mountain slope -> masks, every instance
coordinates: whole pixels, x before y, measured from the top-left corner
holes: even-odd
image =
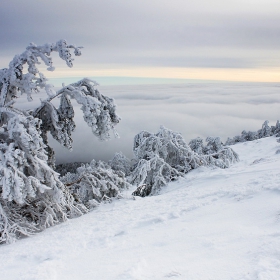
[[[184,178],[165,187],[159,196],[131,199],[130,194],[132,190],[124,194],[125,198],[102,206],[88,214],[47,230],[35,236],[21,240],[14,244],[0,246],[1,279],[118,279],[253,279],[280,279],[280,153],[276,153],[280,148],[274,136],[231,146],[240,155],[240,162],[228,169],[208,168],[203,167],[192,171]]]

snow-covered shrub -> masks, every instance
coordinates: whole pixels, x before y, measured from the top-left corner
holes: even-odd
[[[271,133],[271,129],[269,125],[268,126],[269,121],[267,119],[263,124],[261,129],[259,130],[258,131],[258,137],[259,139],[262,138],[268,137],[272,135]]]
[[[86,164],[86,162],[72,162],[68,163],[63,163],[56,165],[55,170],[56,172],[60,174],[60,176],[64,176],[67,173],[76,173],[77,168],[84,164]]]
[[[55,50],[70,68],[73,60],[71,49],[77,57],[81,54],[80,48],[67,44],[65,40],[61,40],[56,43],[39,46],[31,43],[22,54],[16,55],[7,68],[0,70],[0,216],[0,243],[10,242],[21,235],[28,235],[64,220],[68,217],[77,216],[88,211],[83,205],[76,202],[68,189],[59,179],[59,174],[54,171],[55,163],[54,152],[48,145],[47,132],[51,133],[54,138],[66,148],[71,149],[72,140],[71,134],[75,128],[75,124],[73,120],[74,112],[70,99],[74,98],[81,106],[85,120],[92,130],[93,134],[102,140],[110,137],[109,131],[113,129],[120,119],[115,112],[115,105],[113,100],[100,94],[95,88],[96,83],[88,79],[84,79],[78,82],[62,88],[59,92],[54,91],[51,85],[47,84],[47,80],[37,67],[41,60],[47,65],[49,72],[54,70],[51,55]],[[26,94],[29,101],[33,100],[31,95],[40,91],[45,91],[48,97],[40,106],[32,111],[21,111],[13,106],[19,94]],[[51,102],[56,97],[60,97],[60,105],[57,109]]]
[[[213,153],[208,155],[205,155],[205,159],[208,165],[220,167],[218,168],[226,168],[230,167],[230,165],[239,161],[239,157],[237,153],[233,151],[230,147],[226,146],[222,146],[221,149],[216,152]]]
[[[133,149],[137,164],[129,177],[129,181],[133,184],[139,186],[133,195],[138,195],[157,194],[161,187],[194,169],[202,165],[213,165],[222,168],[229,167],[230,164],[238,161],[238,156],[231,148],[223,146],[219,137],[207,137],[207,146],[203,148],[202,141],[198,138],[190,142],[192,147],[201,152],[199,154],[192,150],[186,143],[181,134],[170,130],[161,126],[159,132],[155,134],[143,131],[135,136]]]
[[[199,154],[203,154],[203,147],[204,149],[203,143],[203,139],[199,137],[196,138],[191,140],[189,143],[190,148],[195,152]]]
[[[240,142],[252,141],[254,140],[263,138],[268,137],[274,135],[277,137],[280,137],[280,125],[279,120],[277,120],[276,125],[271,127],[267,124],[270,122],[266,120],[263,124],[261,129],[260,129],[256,132],[252,132],[250,131],[248,132],[244,130],[242,132],[240,136],[239,135],[232,138],[228,138],[225,144],[228,145],[233,145]]]
[[[209,155],[210,154],[216,153],[221,150],[223,145],[220,139],[220,137],[212,137],[210,136],[206,138],[206,145],[203,149],[203,154]]]
[[[223,168],[227,168],[232,164],[238,161],[239,159],[237,153],[234,152],[230,147],[224,146],[222,142],[221,141],[220,137],[207,137],[206,140],[206,145],[203,149],[203,153],[208,164],[209,165],[218,166],[216,167]]]
[[[200,156],[196,153],[194,153],[185,141],[180,133],[174,132],[162,126],[161,126],[159,131],[155,134],[148,133],[146,132],[142,132],[135,136],[133,150],[135,157],[138,161],[142,159],[150,160],[156,155],[161,158],[173,168],[175,168],[180,172],[186,173],[190,170],[202,164]]]
[[[136,191],[132,194],[136,195],[145,196],[151,194],[156,194],[162,187],[166,185],[171,181],[175,180],[179,177],[184,175],[184,173],[180,172],[171,166],[161,158],[157,155],[155,155],[148,160],[144,159],[141,159],[132,173],[129,180],[133,184],[139,186],[145,186],[140,193]]]
[[[131,173],[132,163],[131,165],[131,160],[130,160],[121,152],[117,153],[116,152],[112,160],[109,161],[109,164],[113,170],[117,171],[121,171],[127,176]]]
[[[277,120],[276,125],[271,127],[271,133],[277,137],[280,137],[280,124],[279,120]]]
[[[258,133],[256,132],[247,131],[243,130],[241,134],[241,136],[242,142],[251,141],[258,139]]]
[[[81,203],[86,206],[90,209],[105,200],[105,201],[113,197],[121,196],[120,192],[130,187],[130,185],[127,181],[124,173],[120,171],[116,171],[111,169],[110,165],[100,161],[97,162],[93,159],[90,164],[85,164],[78,168],[76,173],[68,173],[63,177],[61,179],[68,188],[71,193],[74,197],[77,203]]]
[[[190,141],[191,145],[190,146],[194,151],[198,150],[203,160],[202,161],[207,164],[204,165],[207,165],[216,166],[220,168],[227,168],[232,164],[238,161],[239,160],[238,156],[230,147],[224,146],[220,139],[220,137],[207,137],[206,140],[206,146],[203,145],[203,140],[199,137]]]
[[[137,164],[129,178],[129,181],[137,186],[145,184],[146,194],[155,194],[159,191],[161,187],[165,185],[172,180],[174,180],[190,171],[190,170],[203,164],[203,159],[189,147],[184,140],[181,134],[172,131],[162,126],[161,126],[159,131],[155,135],[146,131],[143,131],[136,135],[134,139],[134,145],[133,150]]]
[[[234,139],[229,137],[228,137],[225,143],[226,146],[234,145],[235,143]]]

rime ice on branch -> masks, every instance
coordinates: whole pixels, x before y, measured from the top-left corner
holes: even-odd
[[[63,59],[69,67],[73,66],[72,50],[75,56],[81,55],[81,47],[69,46],[65,40],[61,40],[56,43],[39,46],[31,43],[22,54],[16,55],[7,68],[0,70],[0,203],[0,243],[9,242],[22,235],[27,235],[64,220],[68,217],[76,216],[88,211],[83,205],[75,202],[73,197],[59,178],[59,174],[54,171],[54,151],[48,146],[47,131],[61,144],[68,149],[72,149],[72,142],[71,133],[75,130],[74,111],[70,99],[76,99],[84,114],[84,119],[91,128],[94,135],[103,140],[110,139],[110,131],[114,129],[120,119],[115,112],[116,107],[113,100],[101,94],[95,89],[96,83],[88,79],[84,79],[78,82],[64,87],[56,93],[43,74],[38,70],[37,66],[42,60],[50,72],[54,70],[51,53],[58,52],[61,59]],[[26,94],[29,101],[33,100],[31,95],[40,91],[45,91],[48,97],[40,106],[32,111],[22,111],[14,107],[15,101],[19,94]],[[60,98],[60,105],[57,109],[51,102],[56,97]]]

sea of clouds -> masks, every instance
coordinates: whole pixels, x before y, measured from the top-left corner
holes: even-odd
[[[113,135],[111,140],[104,142],[97,140],[83,120],[82,112],[77,103],[73,102],[76,111],[75,120],[77,127],[73,137],[74,142],[72,153],[50,138],[50,144],[56,151],[57,163],[77,161],[89,162],[93,159],[106,161],[111,159],[115,153],[121,151],[129,158],[133,157],[132,149],[134,136],[141,131],[145,130],[154,133],[158,131],[160,125],[181,133],[187,142],[198,136],[204,139],[208,136],[220,136],[223,141],[230,137],[240,134],[242,130],[247,130],[255,131],[261,128],[262,123],[266,120],[270,120],[270,125],[274,125],[280,117],[280,84],[250,83],[205,83],[199,83],[150,85],[98,86],[98,90],[103,94],[115,99],[117,106],[117,112],[122,119],[117,128],[120,138],[116,139]],[[19,104],[23,108],[32,107],[40,101],[34,99],[34,103],[28,103],[21,99]]]

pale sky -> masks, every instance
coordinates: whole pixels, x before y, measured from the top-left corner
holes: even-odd
[[[123,119],[116,128],[122,138],[99,143],[83,121],[82,113],[77,107],[76,114],[77,130],[74,136],[74,148],[72,154],[54,143],[50,144],[55,148],[58,162],[73,161],[88,161],[93,158],[107,160],[111,158],[115,152],[121,151],[130,157],[133,145],[133,137],[143,129],[156,133],[160,125],[182,133],[187,142],[194,137],[219,136],[225,139],[241,133],[243,129],[255,131],[260,128],[264,120],[270,120],[270,125],[274,125],[279,116],[280,50],[280,0],[197,0],[193,1],[183,0],[86,0],[82,1],[64,0],[1,0],[0,9],[0,68],[6,68],[14,55],[22,53],[30,42],[40,45],[65,39],[71,44],[84,47],[82,56],[75,59],[73,69],[68,68],[55,54],[54,62],[57,69],[53,72],[43,71],[47,78],[51,78],[67,84],[75,81],[80,77],[90,77],[100,83],[99,91],[104,94],[114,98],[118,105],[117,112]],[[245,84],[215,83],[219,80],[230,81],[278,82],[275,84]],[[148,78],[165,86],[135,86],[136,82],[146,83]],[[187,83],[181,86],[173,86],[172,80],[178,83],[179,79],[199,81],[196,83]],[[125,88],[106,84],[111,76],[111,82],[126,84]],[[34,107],[27,103],[23,106]],[[201,79],[209,82],[200,83]],[[168,79],[170,86],[165,83]],[[135,85],[126,86],[130,83]]]
[[[0,19],[0,46],[1,50],[0,59],[0,68],[5,68],[14,55],[23,52],[26,46],[31,42],[39,45],[49,42],[54,42],[60,39],[66,39],[69,43],[84,47],[82,56],[75,59],[73,70],[69,69],[58,60],[54,60],[58,70],[52,73],[45,73],[47,77],[53,78],[80,77],[106,77],[110,76],[131,77],[166,78],[239,81],[280,82],[280,0],[198,0],[194,1],[184,0],[86,0],[74,1],[50,0],[46,1],[24,0],[1,0]]]

